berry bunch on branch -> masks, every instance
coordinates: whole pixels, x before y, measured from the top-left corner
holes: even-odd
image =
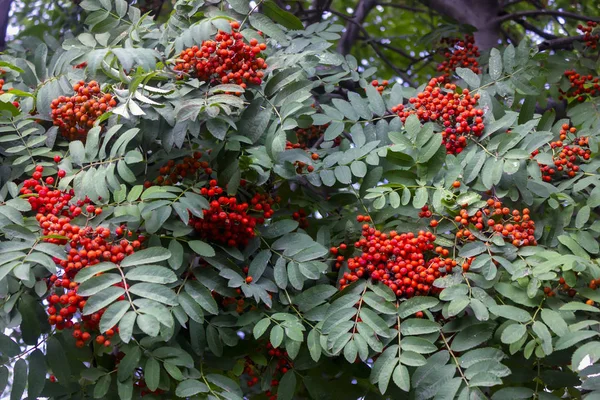
[[[361,255],[348,259],[348,266],[349,272],[345,272],[339,283],[341,289],[360,278],[367,278],[373,281],[379,281],[391,288],[397,297],[408,298],[415,296],[440,293],[440,289],[432,285],[437,278],[448,274],[458,263],[449,257],[449,250],[434,245],[436,237],[432,232],[419,231],[416,235],[412,232],[406,233],[400,233],[393,231],[386,234],[367,224],[362,226],[362,238],[355,243],[355,248],[362,251]]]
[[[209,200],[209,208],[203,211],[203,218],[191,217],[190,224],[202,238],[215,243],[236,247],[247,245],[249,240],[255,237],[255,228],[273,215],[274,211],[272,207],[276,200],[265,194],[256,194],[247,202],[240,201],[234,196],[224,195],[224,189],[218,186],[216,180],[211,180],[208,186],[201,189],[201,194]]]
[[[437,66],[437,71],[442,72],[444,77],[447,78],[455,72],[456,68],[466,68],[470,69],[476,74],[481,74],[481,69],[478,60],[480,53],[478,48],[475,44],[474,36],[468,34],[464,39],[454,38],[443,38],[439,41],[443,47],[438,53],[443,53],[444,61]]]
[[[79,81],[74,87],[75,94],[69,97],[61,96],[51,102],[52,116],[53,124],[58,127],[60,132],[63,137],[70,141],[77,140],[85,141],[88,131],[93,127],[96,120],[117,105],[116,101],[110,93],[103,93],[97,81],[91,81],[87,83],[84,81]]]
[[[446,148],[448,154],[460,154],[467,145],[469,136],[480,137],[485,127],[483,120],[484,111],[476,106],[480,97],[479,93],[472,95],[468,89],[463,89],[461,93],[456,92],[456,84],[444,83],[445,78],[439,77],[430,80],[424,91],[409,99],[409,105],[400,104],[391,108],[392,112],[396,113],[404,123],[409,116],[415,114],[422,123],[435,122],[442,127],[443,144]]]
[[[257,39],[251,39],[248,44],[244,42],[243,35],[237,30],[241,27],[238,21],[231,21],[231,32],[219,31],[213,40],[204,41],[200,46],[194,46],[182,51],[174,67],[175,71],[179,71],[193,76],[208,83],[237,84],[244,88],[249,84],[254,85],[261,85],[264,74],[263,70],[268,67],[263,58],[257,56],[267,48],[265,43],[259,43]]]

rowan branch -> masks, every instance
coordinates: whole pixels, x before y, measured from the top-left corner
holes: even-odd
[[[362,31],[366,36],[370,36],[366,32],[362,25],[366,19],[371,10],[376,6],[376,2],[373,0],[359,0],[355,10],[354,16],[352,18],[343,14],[329,10],[336,15],[340,16],[347,21],[346,29],[338,44],[338,52],[344,55],[349,54],[357,38],[360,31]]]
[[[362,32],[366,39],[364,40],[370,45],[381,60],[391,68],[397,76],[398,76],[410,85],[416,88],[415,84],[407,73],[396,67],[394,63],[379,49],[376,43],[370,36],[366,30],[361,24],[357,22],[352,18],[342,13],[338,12],[334,10],[330,10],[329,12],[346,20],[359,31]],[[358,37],[358,31],[356,35]]]
[[[500,23],[512,20],[520,19],[524,17],[533,16],[554,16],[573,19],[583,21],[593,21],[600,22],[600,18],[596,17],[585,16],[578,14],[570,12],[553,10],[527,10],[529,11],[524,11],[512,13],[500,16],[495,19],[494,23]]]
[[[413,12],[417,12],[428,13],[429,11],[430,10],[426,9],[415,7],[408,6],[400,4],[393,3],[389,3],[379,2],[376,5],[383,7],[389,7],[401,9]]]
[[[584,39],[584,35],[579,35],[575,36],[563,37],[545,41],[538,45],[539,52],[540,51],[550,50],[567,49],[571,48],[574,42],[581,41]]]
[[[547,40],[551,40],[559,38],[556,35],[546,32],[532,24],[531,24],[525,20],[521,19],[519,20],[515,20],[515,21],[528,31],[530,31]]]

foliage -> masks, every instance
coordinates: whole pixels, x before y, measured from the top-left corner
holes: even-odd
[[[371,81],[376,69],[360,69],[356,58],[332,50],[344,28],[326,21],[305,26],[294,16],[270,1],[252,9],[246,1],[177,1],[168,20],[161,25],[123,0],[84,1],[86,31],[57,45],[39,43],[32,52],[19,45],[0,57],[3,79],[0,96],[0,296],[1,300],[0,381],[11,398],[160,398],[261,399],[393,398],[438,399],[592,398],[599,395],[598,292],[600,277],[598,235],[600,101],[593,90],[570,94],[570,69],[584,76],[598,74],[589,37],[570,51],[544,52],[527,41],[480,53],[478,61],[449,71],[417,88]],[[545,104],[562,96],[570,103],[564,117]]]

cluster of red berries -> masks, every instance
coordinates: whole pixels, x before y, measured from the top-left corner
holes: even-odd
[[[389,82],[388,80],[384,80],[381,82],[380,82],[377,80],[373,80],[371,83],[372,86],[376,88],[379,93],[382,93],[389,84]]]
[[[361,278],[369,278],[374,281],[379,281],[391,288],[398,297],[410,298],[414,296],[440,293],[441,289],[432,286],[435,279],[448,273],[457,265],[456,261],[449,258],[449,251],[433,244],[436,238],[431,232],[419,231],[416,235],[412,233],[399,233],[392,231],[388,234],[379,231],[365,223],[362,229],[362,238],[355,243],[355,248],[362,250],[362,255],[348,259],[348,267],[350,271],[345,273],[339,283],[341,289]]]
[[[593,31],[598,25],[598,23],[594,21],[587,21],[585,26],[581,24],[577,26],[578,29],[584,36],[583,40],[586,46],[592,49],[596,49],[598,42],[600,39],[600,33],[593,33]]]
[[[577,98],[577,101],[581,102],[585,101],[585,97],[586,95],[594,97],[600,95],[600,79],[591,75],[582,75],[578,73],[573,69],[564,71],[564,76],[570,80],[570,88],[566,92],[559,88],[560,95],[559,99],[570,98]]]
[[[118,332],[117,328],[110,329],[103,334],[97,335],[100,319],[105,309],[89,315],[79,315],[86,303],[86,299],[77,293],[78,284],[73,280],[77,273],[85,267],[94,265],[102,261],[119,262],[140,246],[145,237],[141,236],[136,240],[130,241],[123,238],[119,241],[116,237],[124,235],[124,227],[115,228],[115,241],[109,242],[111,234],[109,229],[102,227],[80,226],[71,222],[80,215],[86,216],[88,220],[102,213],[102,209],[91,204],[89,198],[72,203],[73,191],[63,191],[53,188],[56,178],[49,176],[43,179],[43,166],[36,166],[31,178],[24,181],[19,193],[27,198],[45,237],[46,242],[67,246],[67,256],[65,260],[53,259],[62,273],[49,277],[48,283],[52,290],[48,298],[48,322],[59,330],[73,328],[73,336],[76,340],[76,346],[81,347],[96,334],[95,341],[108,347],[111,343],[108,339]],[[59,177],[64,176],[64,171],[59,171]],[[60,157],[56,156],[55,161],[60,161]],[[73,322],[77,318],[81,322]]]
[[[478,58],[480,54],[478,47],[474,43],[474,37],[471,35],[466,35],[464,39],[454,38],[442,38],[440,42],[444,47],[439,53],[443,53],[445,60],[437,66],[437,71],[443,72],[446,78],[458,68],[466,68],[471,69],[474,73],[478,74],[482,73],[479,67]]]
[[[270,364],[274,362],[275,366],[270,384],[270,389],[265,392],[266,398],[269,400],[276,400],[277,398],[276,389],[279,385],[281,377],[290,370],[293,366],[292,362],[289,357],[287,351],[278,348],[274,348],[271,343],[267,343],[266,349]],[[258,366],[254,361],[247,357],[245,361],[244,372],[249,378],[247,382],[248,387],[252,387],[258,384],[260,380],[259,376],[265,372],[266,367]]]
[[[299,226],[301,229],[305,229],[309,227],[309,222],[307,218],[307,214],[304,209],[301,208],[296,212],[293,213],[292,216],[294,220],[299,222]]]
[[[495,235],[501,235],[503,239],[517,247],[532,246],[538,245],[534,236],[535,230],[535,222],[531,219],[529,209],[526,208],[521,211],[503,206],[501,201],[493,199],[488,199],[486,208],[479,210],[474,214],[470,216],[464,207],[454,219],[460,228],[455,236],[460,240],[473,241],[478,239],[470,229],[474,229],[484,234],[488,237]]]
[[[408,102],[412,105],[411,109],[401,104],[393,107],[391,111],[398,115],[403,123],[410,115],[415,114],[422,123],[429,122],[435,122],[442,125],[444,129],[441,133],[443,137],[443,142],[448,154],[459,154],[467,146],[467,139],[469,135],[480,136],[485,128],[483,121],[483,110],[475,107],[480,96],[479,94],[471,95],[468,89],[463,89],[462,94],[456,93],[456,85],[447,83],[442,87],[444,77],[438,77],[430,80],[424,91],[419,93],[416,97],[410,98]]]
[[[542,174],[542,179],[547,182],[564,177],[573,178],[580,170],[580,164],[585,161],[589,160],[591,156],[591,151],[589,148],[588,137],[582,137],[568,138],[568,134],[575,134],[578,130],[574,127],[570,127],[569,124],[563,124],[560,133],[560,140],[552,142],[550,145],[553,150],[558,149],[553,155],[554,165],[547,165],[538,163]],[[532,153],[532,157],[540,153],[538,149]]]
[[[240,23],[233,21],[231,25],[232,33],[219,31],[213,40],[204,41],[200,46],[194,46],[182,51],[174,67],[175,71],[192,74],[201,80],[211,83],[236,84],[246,88],[248,84],[261,85],[264,74],[263,70],[268,67],[263,58],[257,57],[266,47],[266,43],[260,43],[255,39],[251,39],[249,44],[244,43],[242,34],[237,31],[240,27]]]
[[[255,227],[264,223],[265,219],[270,218],[274,212],[271,206],[277,201],[266,194],[255,194],[249,202],[238,202],[237,197],[223,195],[223,189],[217,185],[217,180],[210,180],[208,188],[201,188],[201,195],[206,196],[210,203],[210,208],[203,211],[203,218],[191,217],[190,223],[203,239],[233,247],[244,246],[255,236]]]
[[[297,149],[307,150],[316,143],[319,138],[323,135],[329,124],[319,125],[321,126],[312,125],[307,128],[299,128],[295,129],[296,143],[290,141],[286,141],[286,150]],[[341,137],[337,137],[333,142],[333,147],[338,147],[341,143]]]
[[[85,140],[88,132],[93,126],[96,120],[103,114],[117,105],[116,101],[110,93],[102,93],[99,85],[95,80],[88,83],[80,80],[74,87],[75,94],[70,97],[61,96],[51,102],[53,124],[58,127],[63,137],[71,141],[76,140]]]
[[[174,160],[170,160],[163,166],[159,170],[160,175],[154,180],[155,184],[162,185],[172,185],[181,182],[188,177],[197,177],[198,172],[203,171],[208,177],[213,173],[212,169],[207,161],[200,161],[202,153],[198,151],[195,151],[192,156],[185,157],[181,161],[176,163]]]
[[[4,79],[0,79],[0,95],[4,94],[5,92],[3,89],[4,83],[5,85],[5,81]],[[16,101],[13,101],[12,103],[15,107],[19,108],[20,107],[20,103]],[[4,73],[3,69],[2,71],[1,69],[0,75],[3,75]],[[12,88],[9,88],[8,91],[11,91]]]
[[[314,170],[314,166],[301,161],[295,161],[294,164],[297,175],[298,174],[304,173],[305,168],[307,173],[312,173]],[[316,153],[312,153],[311,157],[313,161],[317,161],[319,159],[319,155]]]

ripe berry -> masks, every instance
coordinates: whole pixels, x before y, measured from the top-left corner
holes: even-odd
[[[455,188],[459,188],[461,185],[460,181],[454,181],[452,185]]]

